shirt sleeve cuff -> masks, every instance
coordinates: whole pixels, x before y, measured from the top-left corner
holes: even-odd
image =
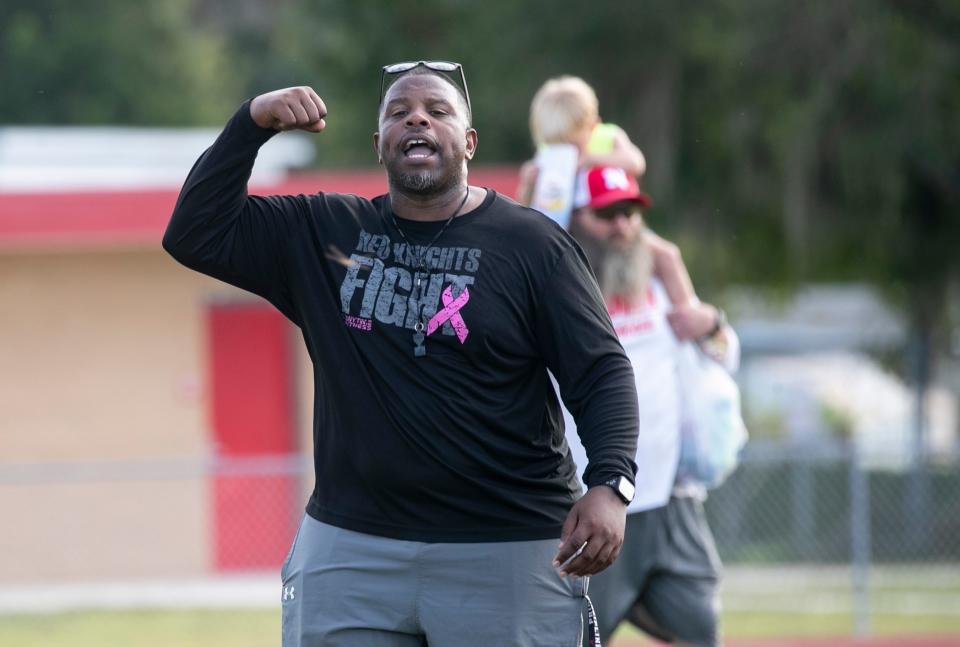
[[[247,99],[240,107],[234,117],[234,121],[239,131],[245,139],[261,144],[267,141],[278,133],[277,129],[260,127],[253,119],[250,112],[250,105],[253,99]]]

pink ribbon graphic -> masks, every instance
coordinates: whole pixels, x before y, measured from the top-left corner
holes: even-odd
[[[452,285],[446,288],[441,295],[444,307],[428,321],[426,334],[429,335],[436,331],[442,324],[449,320],[461,344],[465,343],[469,331],[459,311],[469,300],[469,292],[466,286],[456,300],[452,297]]]

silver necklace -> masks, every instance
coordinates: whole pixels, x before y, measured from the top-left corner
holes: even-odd
[[[416,259],[416,265],[414,273],[415,280],[414,291],[422,296],[420,289],[423,275],[427,272],[426,261],[426,255],[458,214],[465,204],[470,194],[469,185],[462,200],[443,225],[426,246],[421,247]],[[415,357],[422,357],[426,355],[425,338],[424,330],[427,324],[427,319],[421,307],[420,315],[414,326],[413,340]],[[403,240],[412,251],[413,245],[400,227],[396,216],[391,207],[390,211],[393,225]]]

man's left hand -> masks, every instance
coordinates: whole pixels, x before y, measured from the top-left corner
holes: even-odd
[[[589,489],[585,495],[572,507],[563,526],[560,545],[553,563],[555,567],[562,567],[561,575],[585,576],[595,574],[607,568],[617,557],[623,543],[627,507],[611,487],[599,485]],[[565,561],[575,554],[586,543],[581,553],[564,566]]]

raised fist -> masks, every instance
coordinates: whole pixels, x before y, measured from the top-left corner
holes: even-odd
[[[320,132],[325,128],[326,106],[313,89],[307,86],[299,86],[274,91],[255,97],[250,104],[250,114],[255,123],[263,128],[271,128],[281,131],[300,129],[311,132]]]

